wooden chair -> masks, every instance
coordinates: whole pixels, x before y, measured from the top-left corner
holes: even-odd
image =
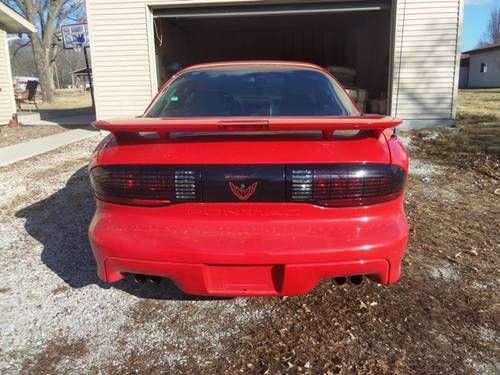
[[[26,90],[20,94],[15,97],[16,103],[18,110],[22,110],[21,105],[23,103],[30,104],[34,104],[34,105],[38,111],[38,107],[36,101],[36,95],[37,89],[39,82],[34,80],[31,80],[26,83]]]

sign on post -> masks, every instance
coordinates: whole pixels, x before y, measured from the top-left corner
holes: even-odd
[[[88,26],[85,22],[80,24],[67,25],[61,26],[61,34],[63,41],[63,47],[66,49],[73,49],[77,51],[81,51],[83,49],[86,64],[86,68],[89,82],[91,96],[92,102],[92,107],[95,113],[95,101],[91,69],[89,65],[89,59],[87,53],[87,49],[90,47],[89,42]]]
[[[66,25],[61,27],[62,38],[63,40],[63,45],[65,49],[75,49],[89,47],[89,43],[88,28],[87,24],[75,24],[71,25]]]

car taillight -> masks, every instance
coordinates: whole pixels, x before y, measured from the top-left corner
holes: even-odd
[[[396,198],[401,195],[404,189],[406,180],[406,174],[402,168],[390,165],[354,164],[352,165],[326,165],[304,166],[291,166],[287,168],[288,194],[288,200],[294,202],[306,202],[326,206],[359,206],[385,202]]]
[[[371,164],[320,164],[322,165],[261,166],[257,165],[221,166],[126,165],[112,165],[93,168],[90,173],[91,186],[96,197],[100,200],[120,204],[143,206],[161,206],[173,203],[204,202],[286,202],[309,203],[317,205],[333,207],[360,206],[385,202],[399,197],[404,191],[406,180],[406,172],[398,166]],[[243,192],[248,192],[253,185],[254,189],[244,200],[234,190],[238,188]]]
[[[199,168],[185,167],[176,167],[157,165],[142,165],[138,166],[128,165],[112,165],[93,168],[90,173],[91,186],[97,198],[104,201],[123,204],[150,206],[162,206],[170,203],[189,202],[194,202],[199,200],[201,187],[200,182],[200,176],[201,172]]]

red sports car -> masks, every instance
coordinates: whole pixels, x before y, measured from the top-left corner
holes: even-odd
[[[276,296],[305,294],[324,279],[358,283],[366,276],[384,285],[399,280],[401,260],[408,240],[408,228],[403,206],[408,164],[407,154],[392,130],[402,121],[379,115],[362,115],[335,79],[324,69],[310,64],[290,62],[230,62],[193,66],[178,73],[167,82],[142,117],[93,123],[95,127],[111,132],[96,149],[90,164],[90,179],[97,206],[89,231],[91,245],[97,262],[99,278],[107,282],[114,282],[133,274],[137,280],[169,278],[185,293],[200,295],[231,296]]]

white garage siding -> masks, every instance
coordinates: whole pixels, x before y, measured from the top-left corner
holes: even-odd
[[[458,83],[458,56],[459,34],[463,0],[424,1],[416,0],[396,0],[392,80],[391,113],[409,120],[408,124],[413,126],[446,125],[454,114],[454,100]],[[87,0],[87,8],[91,41],[92,59],[95,87],[97,118],[141,115],[157,89],[153,40],[152,14],[151,8],[164,6],[219,3],[227,4],[242,3],[269,4],[269,1],[253,1],[237,0],[221,2],[217,0],[182,1],[148,0]]]
[[[397,0],[393,76],[393,88],[391,114],[406,119],[406,125],[414,128],[430,126],[448,125],[451,118],[455,116],[455,108],[459,73],[460,53],[459,55],[463,0],[432,1],[410,0]]]
[[[220,3],[220,1],[208,0],[194,1],[190,0],[178,1],[152,0],[145,1],[137,0],[86,0],[87,12],[91,42],[92,65],[95,88],[96,110],[98,119],[124,116],[137,116],[143,113],[157,89],[157,84],[155,68],[153,39],[148,37],[153,33],[151,7],[165,5],[175,5],[184,6],[190,3]],[[244,0],[226,1],[232,3],[243,2]]]
[[[4,125],[8,123],[16,109],[15,104],[11,71],[7,40],[7,34],[4,30],[0,30],[0,125]]]

